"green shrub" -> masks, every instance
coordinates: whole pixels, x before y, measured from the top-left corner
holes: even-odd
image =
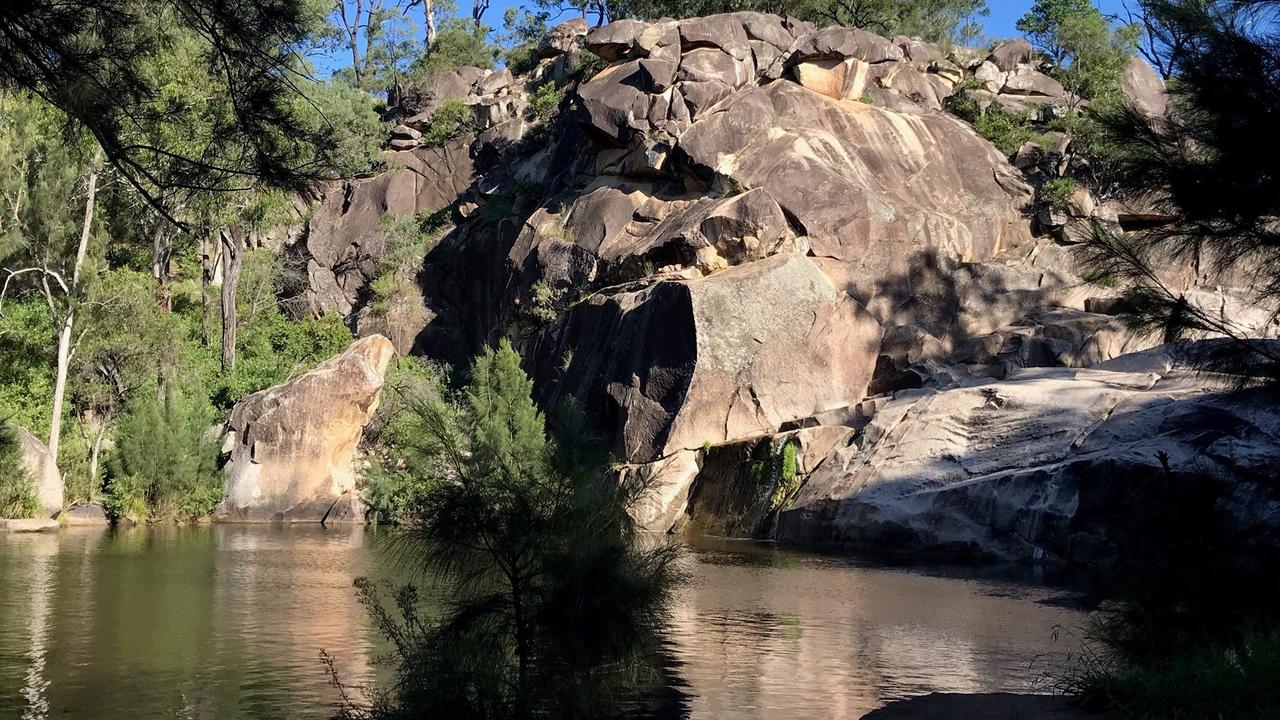
[[[412,472],[424,453],[430,452],[431,444],[429,430],[423,423],[418,407],[436,394],[447,373],[445,368],[427,363],[417,357],[396,358],[388,369],[378,409],[364,433],[364,449],[368,463],[361,477],[362,498],[367,506],[367,520],[377,523],[399,522],[426,490],[425,480]]]
[[[1071,200],[1078,187],[1076,182],[1070,178],[1061,177],[1052,179],[1043,183],[1039,189],[1038,196],[1041,203],[1056,210],[1067,210]]]
[[[147,480],[137,475],[127,474],[109,478],[102,498],[102,502],[105,512],[116,521],[127,521],[135,523],[146,523],[150,516],[150,510],[147,500],[147,494],[149,487]]]
[[[134,520],[191,520],[206,516],[214,510],[221,495],[222,479],[217,467],[218,437],[210,430],[217,420],[215,411],[203,396],[186,396],[172,389],[165,400],[141,396],[133,401],[116,428],[114,448],[108,460],[107,506],[114,518]]]
[[[429,53],[415,62],[410,71],[417,77],[450,70],[460,66],[490,68],[500,56],[501,48],[487,40],[490,28],[469,18],[452,17],[440,24],[436,38]]]
[[[421,141],[423,145],[434,146],[441,145],[454,138],[469,134],[474,130],[475,123],[472,109],[461,100],[451,99],[441,103],[431,117],[429,129],[423,134]]]
[[[1007,156],[1011,156],[1016,153],[1023,143],[1029,141],[1043,141],[1043,136],[1035,131],[1029,118],[1025,113],[1009,114],[992,105],[979,114],[974,122],[974,129]]]
[[[26,467],[22,458],[16,429],[6,424],[0,424],[0,518],[33,518],[39,516],[42,510],[41,503],[34,479]]]
[[[1270,720],[1280,705],[1280,629],[1248,629],[1239,643],[1228,645],[1211,645],[1161,661],[1132,665],[1119,664],[1102,657],[1093,657],[1074,677],[1067,689],[1078,695],[1088,707],[1105,709],[1109,718],[1143,720],[1194,718],[1230,718],[1234,720]]]
[[[606,67],[608,66],[608,62],[601,57],[589,51],[584,51],[579,54],[578,59],[571,70],[571,74],[576,78],[580,80],[587,80],[593,77]]]
[[[529,313],[532,318],[540,323],[549,324],[555,321],[559,315],[558,306],[561,295],[544,282],[538,281],[531,287]]]
[[[564,96],[563,91],[550,82],[546,82],[537,88],[529,97],[529,106],[536,121],[546,121],[555,116]]]

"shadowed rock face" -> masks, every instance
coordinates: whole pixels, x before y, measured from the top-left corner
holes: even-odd
[[[291,522],[362,521],[362,512],[355,490],[354,455],[364,428],[377,407],[386,368],[395,351],[387,338],[377,335],[357,340],[350,348],[311,371],[279,385],[248,396],[235,405],[229,418],[224,449],[228,454],[225,495],[215,514],[215,519],[226,522],[286,521]]]
[[[444,146],[391,153],[389,162],[400,167],[372,178],[351,180],[333,186],[325,194],[309,220],[305,237],[292,252],[305,266],[307,288],[303,295],[306,312],[316,315],[332,312],[349,315],[356,309],[362,291],[376,274],[379,260],[387,253],[387,239],[383,217],[406,218],[418,213],[431,213],[450,207],[474,180],[474,169],[466,142],[455,142]]]
[[[785,422],[853,404],[864,395],[880,342],[880,328],[858,303],[837,290],[808,257],[794,255],[773,257],[694,280],[664,282],[637,292],[595,296],[573,309],[539,349],[545,376],[559,375],[558,382],[548,385],[550,403],[570,394],[579,399],[618,442],[618,449],[629,462],[643,462],[712,443],[770,434]]]

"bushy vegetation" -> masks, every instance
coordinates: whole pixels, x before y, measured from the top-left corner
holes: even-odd
[[[431,461],[428,431],[418,410],[446,381],[448,374],[447,368],[430,364],[418,358],[403,357],[393,360],[386,376],[378,409],[365,431],[363,444],[366,456],[366,466],[362,475],[362,497],[367,506],[366,517],[374,523],[396,523],[408,519],[407,514],[420,503],[429,479],[417,475],[416,468]]]
[[[1079,684],[1071,686],[1088,705],[1106,709],[1111,718],[1141,720],[1177,720],[1183,718],[1231,718],[1241,720],[1267,720],[1274,717],[1280,702],[1280,628],[1246,630],[1237,642],[1208,644],[1158,663],[1135,665],[1118,664],[1100,658],[1074,679]]]
[[[505,342],[476,359],[466,390],[454,397],[437,387],[416,397],[411,405],[422,433],[415,450],[422,459],[407,466],[424,491],[405,515],[411,546],[406,555],[443,579],[444,605],[432,613],[412,586],[395,590],[390,608],[377,588],[366,580],[356,583],[361,599],[394,647],[395,681],[367,704],[344,707],[342,717],[391,718],[445,715],[467,717],[598,717],[635,692],[651,674],[656,628],[663,616],[673,578],[673,551],[664,546],[642,551],[635,543],[624,507],[635,489],[603,480],[604,455],[584,431],[581,413],[565,411],[560,436],[575,438],[572,444],[558,445],[548,437],[544,418],[531,400],[532,383],[520,369],[518,354]]]
[[[1280,652],[1280,565],[1273,551],[1279,539],[1266,523],[1251,523],[1232,516],[1226,507],[1230,485],[1212,472],[1197,467],[1173,468],[1161,453],[1162,467],[1127,479],[1129,506],[1118,507],[1103,529],[1117,552],[1113,566],[1094,568],[1098,589],[1105,602],[1087,626],[1085,651],[1063,683],[1064,689],[1119,718],[1231,717],[1264,719],[1280,705],[1280,685],[1276,673]]]
[[[443,101],[432,115],[429,127],[421,139],[422,144],[430,146],[443,145],[446,141],[474,132],[475,122],[472,110],[463,101],[455,99]]]
[[[1077,182],[1069,178],[1054,178],[1043,183],[1038,190],[1038,198],[1041,203],[1055,210],[1064,211],[1068,208],[1072,198],[1078,188]]]
[[[535,119],[539,121],[546,121],[555,115],[564,97],[563,90],[553,83],[547,82],[537,87],[529,96],[529,105]]]
[[[4,422],[0,422],[0,518],[32,518],[38,516],[42,508],[35,481],[22,459],[16,428]]]
[[[419,76],[445,71],[461,66],[489,68],[501,57],[502,49],[488,40],[490,28],[478,22],[463,18],[450,18],[441,27],[434,43],[422,58],[413,64],[412,72]]]
[[[169,388],[162,399],[139,397],[132,402],[115,431],[115,448],[109,459],[104,506],[113,517],[134,522],[198,519],[211,513],[221,498],[222,482],[217,466],[219,435],[215,422],[217,415],[205,397],[185,395],[175,388]]]
[[[974,129],[1007,156],[1013,156],[1026,141],[1043,141],[1043,134],[1036,131],[1027,113],[1008,113],[993,105],[980,113],[974,121]]]

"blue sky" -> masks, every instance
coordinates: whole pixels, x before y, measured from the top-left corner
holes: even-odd
[[[1014,24],[1031,6],[1034,0],[987,0],[990,13],[985,22],[986,34],[989,39],[1013,37],[1019,35]],[[335,68],[348,63],[346,52],[332,52],[312,56],[312,61],[316,63],[318,75],[325,77]],[[503,14],[508,7],[526,4],[518,0],[494,0],[485,14],[485,23],[495,27],[501,27]],[[1106,14],[1124,16],[1125,0],[1095,0],[1097,6]],[[469,15],[472,0],[458,0],[460,14]],[[412,16],[415,22],[420,20],[420,11],[415,11]],[[565,14],[560,19],[568,19],[573,14]]]

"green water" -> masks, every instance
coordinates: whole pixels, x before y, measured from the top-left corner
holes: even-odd
[[[333,656],[345,683],[357,685],[376,679],[379,644],[351,590],[351,579],[365,574],[392,579],[400,573],[382,551],[389,534],[356,528],[210,526],[121,531],[67,529],[54,534],[0,535],[0,718],[64,718],[72,720],[327,718],[336,699],[318,656],[322,649]],[[685,716],[702,720],[852,718],[889,700],[935,691],[1031,690],[1076,647],[1067,632],[1054,641],[1055,628],[1078,625],[1080,615],[1048,601],[1055,593],[1030,585],[869,566],[815,555],[736,543],[709,543],[687,550],[683,561],[691,577],[673,606],[670,636],[677,688],[684,696]]]

